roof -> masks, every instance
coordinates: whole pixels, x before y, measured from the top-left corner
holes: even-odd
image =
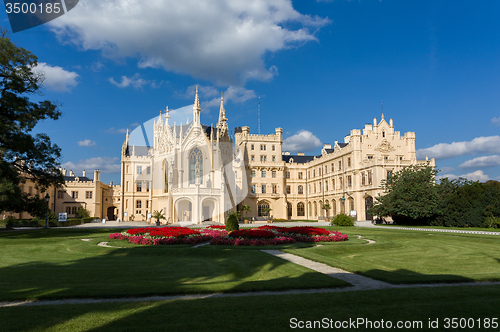
[[[65,182],[69,182],[76,181],[76,178],[78,178],[78,181],[83,182],[89,182],[93,181],[93,180],[86,177],[81,176],[64,176],[64,180]]]
[[[290,155],[282,155],[282,160],[286,162],[288,164],[293,157],[293,162],[298,163],[306,163],[310,161],[314,160],[314,156],[308,156]]]
[[[343,148],[349,144],[350,143],[336,143],[342,148]]]
[[[135,156],[148,156],[149,150],[153,148],[152,147],[144,146],[133,146]],[[125,155],[127,156],[131,156],[132,150],[132,146],[129,145],[126,150]]]

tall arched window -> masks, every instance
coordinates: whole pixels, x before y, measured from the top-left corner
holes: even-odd
[[[168,191],[168,165],[165,161],[163,164],[164,168],[164,193],[167,193]]]
[[[317,216],[318,215],[317,210],[317,206],[316,202],[313,202],[314,210],[314,216]]]
[[[304,203],[300,202],[297,205],[297,216],[305,216],[305,210]]]
[[[202,152],[198,149],[200,148],[194,148],[191,152],[189,158],[189,163],[190,165],[189,170],[189,174],[190,184],[200,184],[202,183],[203,173],[203,157]]]
[[[269,203],[266,201],[260,201],[258,204],[258,216],[260,217],[264,216],[268,216],[269,214]]]

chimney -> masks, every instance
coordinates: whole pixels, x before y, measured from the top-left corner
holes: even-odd
[[[113,181],[110,181],[110,186],[113,186]]]
[[[67,170],[66,169],[62,169],[62,175],[65,176],[67,175]]]
[[[297,156],[305,156],[305,153],[303,152],[299,152],[298,151]]]
[[[373,118],[373,125],[376,126],[377,126],[377,118]]]
[[[86,172],[87,171],[83,170],[83,177],[86,177]]]
[[[100,181],[100,172],[99,170],[95,170],[94,173],[94,182]]]
[[[323,148],[326,149],[331,149],[331,144],[329,144],[325,143]]]
[[[72,170],[70,170],[70,176],[75,176]]]

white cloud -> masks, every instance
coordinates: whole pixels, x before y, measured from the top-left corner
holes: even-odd
[[[129,77],[125,76],[121,76],[121,81],[120,83],[114,80],[114,78],[109,78],[109,82],[116,86],[120,88],[125,88],[131,86],[135,88],[136,89],[140,89],[145,85],[150,85],[154,88],[158,88],[163,82],[159,83],[159,85],[154,81],[142,79],[138,73],[133,76],[129,78]]]
[[[493,155],[489,156],[483,156],[468,160],[458,166],[461,168],[478,168],[491,167],[500,166],[500,155]]]
[[[472,181],[476,181],[485,182],[489,180],[489,176],[486,174],[481,170],[478,170],[473,172],[457,176],[457,175],[452,174],[448,174],[440,175],[436,177],[438,179],[447,178],[451,180],[461,178],[465,178]]]
[[[88,147],[97,145],[96,144],[96,142],[88,139],[84,139],[86,140],[80,141],[77,142],[79,146]]]
[[[301,130],[296,134],[292,136],[285,139],[283,143],[283,150],[287,151],[302,152],[311,151],[321,146],[321,142],[315,135],[310,132],[306,130]]]
[[[105,131],[106,133],[117,134],[124,134],[127,132],[127,128],[119,128],[111,127]],[[134,122],[129,125],[129,131],[132,131],[136,127],[140,125],[138,122]]]
[[[256,98],[256,94],[253,90],[249,90],[242,87],[229,86],[224,93],[223,98],[224,96],[224,102],[230,101],[234,103],[243,103],[250,99]],[[215,106],[218,107],[220,106],[220,96],[214,98],[209,101],[201,103],[202,108],[211,108]]]
[[[441,167],[440,170],[442,172],[450,172],[454,170],[456,168],[452,167]]]
[[[210,80],[219,85],[241,85],[249,79],[268,80],[278,73],[276,67],[266,68],[263,59],[264,55],[317,40],[313,33],[318,29],[330,23],[329,19],[316,16],[304,15],[296,11],[289,0],[213,0],[209,1],[197,0],[148,0],[109,0],[105,1],[87,0],[80,0],[78,10],[74,10],[49,23],[62,42],[70,42],[86,50],[101,50],[104,56],[111,58],[138,57],[140,68],[153,67],[190,75],[194,77]]]
[[[61,165],[63,168],[74,171],[75,174],[81,174],[83,170],[92,171],[97,169],[104,173],[116,173],[120,172],[120,164],[118,164],[118,158],[104,157],[98,157],[94,158],[90,158],[85,160],[81,160],[75,163],[71,162],[67,162]]]
[[[417,158],[422,159],[426,156],[430,158],[442,159],[451,158],[467,154],[484,153],[500,153],[500,136],[496,135],[497,136],[479,137],[475,138],[471,141],[456,142],[450,143],[440,143],[429,148],[417,150]]]
[[[493,117],[491,120],[491,122],[497,126],[500,126],[500,117]]]
[[[41,73],[44,77],[44,86],[53,91],[68,92],[78,84],[76,78],[80,76],[75,72],[66,71],[62,67],[56,66],[51,66],[43,62],[39,62],[35,68],[33,69],[37,72]]]

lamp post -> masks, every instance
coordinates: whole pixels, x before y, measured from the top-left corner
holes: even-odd
[[[342,213],[345,214],[345,198],[344,194],[341,198],[342,206]]]
[[[49,203],[50,197],[48,193],[47,193],[45,197],[45,201],[47,202],[46,219],[45,226],[46,230],[48,227],[48,219]]]

